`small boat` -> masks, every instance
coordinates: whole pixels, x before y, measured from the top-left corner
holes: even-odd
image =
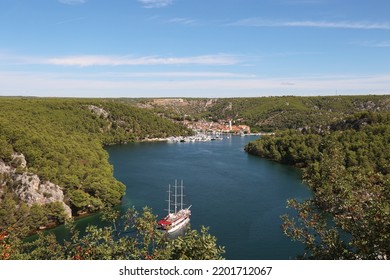
[[[171,189],[171,185],[169,185],[168,192],[168,210],[167,208],[168,214],[163,219],[159,220],[157,228],[164,231],[168,233],[172,233],[177,231],[186,227],[190,220],[191,212],[190,210],[191,206],[184,208],[183,197],[184,197],[183,190],[184,188],[182,180],[180,186],[177,185],[177,180],[175,180],[175,184],[173,187],[172,185],[173,191]]]

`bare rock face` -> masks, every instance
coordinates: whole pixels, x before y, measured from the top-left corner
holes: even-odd
[[[88,105],[88,109],[92,112],[94,113],[100,117],[101,116],[105,119],[107,119],[109,115],[109,113],[105,110],[102,108],[98,107],[94,105]]]
[[[20,154],[14,153],[12,156],[11,166],[12,164],[15,167],[20,166],[22,168],[26,168],[27,166],[27,162],[23,154]]]
[[[60,186],[48,181],[43,182],[39,179],[38,175],[26,172],[17,172],[18,169],[0,160],[0,185],[9,185],[20,199],[25,202],[30,206],[34,204],[45,205],[54,202],[60,202],[62,203],[68,217],[72,217],[72,213],[70,207],[64,203],[64,194]],[[19,167],[25,168],[26,164],[26,161],[22,153],[19,155],[14,155],[12,162],[14,162],[14,156],[18,158]]]

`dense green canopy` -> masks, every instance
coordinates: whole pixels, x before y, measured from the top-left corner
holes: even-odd
[[[113,169],[108,160],[108,154],[104,149],[104,145],[143,140],[147,138],[164,137],[172,135],[184,135],[191,133],[182,126],[171,121],[160,117],[147,110],[114,101],[95,99],[19,98],[0,98],[0,159],[9,164],[15,164],[11,161],[13,152],[24,154],[27,162],[27,170],[19,168],[18,172],[26,172],[37,174],[42,182],[48,180],[63,188],[67,202],[71,207],[74,213],[95,211],[106,205],[115,205],[119,203],[125,191],[125,186],[113,177]],[[18,205],[24,205],[8,190],[13,186],[6,185],[2,187],[3,199],[0,205],[0,221],[9,220],[7,216],[14,212],[21,212],[25,208],[1,211],[6,208],[7,203],[14,203]],[[37,226],[44,225],[45,217],[39,219]],[[39,214],[36,205],[34,216]],[[28,214],[23,213],[17,214],[21,217]],[[0,228],[6,224],[0,223]]]
[[[304,257],[318,259],[384,259],[390,257],[390,113],[361,113],[331,125],[329,129],[320,133],[316,130],[296,131],[284,131],[272,136],[264,137],[247,145],[246,150],[250,153],[284,163],[304,167],[304,179],[313,190],[314,198],[301,204],[294,201],[289,201],[289,205],[298,211],[298,218],[283,217],[284,222],[283,227],[286,234],[295,240],[299,240],[305,244],[307,250]]]
[[[199,231],[188,228],[186,234],[175,239],[172,239],[156,228],[156,217],[149,208],[144,208],[141,214],[133,209],[129,209],[120,220],[125,222],[119,222],[119,214],[111,209],[104,209],[103,214],[104,220],[112,222],[111,226],[99,228],[95,226],[88,226],[85,233],[81,234],[77,231],[72,223],[67,224],[71,236],[59,243],[54,234],[39,233],[38,237],[33,241],[23,242],[14,232],[0,231],[0,260],[14,259],[19,260],[132,260],[207,260],[221,259],[225,249],[217,244],[216,238],[208,233],[208,229],[204,227]]]
[[[13,168],[20,174],[26,172],[38,175],[42,181],[48,180],[60,186],[64,191],[66,203],[71,206],[73,213],[92,212],[120,202],[126,187],[114,178],[104,145],[115,144],[174,135],[186,135],[192,133],[181,125],[171,121],[185,119],[232,120],[236,123],[247,124],[260,131],[276,131],[276,134],[248,144],[245,148],[249,153],[287,164],[304,168],[304,179],[313,191],[313,199],[302,203],[291,200],[287,204],[297,210],[298,217],[284,216],[282,228],[287,235],[304,243],[307,250],[302,257],[318,259],[384,259],[390,256],[390,116],[390,98],[385,96],[286,97],[214,99],[181,99],[156,101],[145,99],[116,99],[0,98],[0,160]],[[52,235],[43,235],[32,243],[22,243],[20,238],[33,230],[51,223],[62,223],[65,219],[63,204],[56,202],[40,205],[28,205],[15,195],[13,183],[0,184],[0,259],[40,259],[44,258],[65,259],[155,258],[160,259],[219,259],[223,250],[216,246],[215,238],[211,236],[203,229],[200,233],[192,230],[185,237],[169,243],[154,231],[155,220],[150,210],[146,209],[142,215],[135,214],[133,227],[139,232],[138,238],[125,237],[120,239],[116,229],[90,227],[82,237],[74,232],[73,238],[63,245],[58,243]],[[20,158],[13,157],[13,153],[23,153],[27,162],[27,167],[22,167]],[[5,174],[0,174],[0,182],[8,182]]]

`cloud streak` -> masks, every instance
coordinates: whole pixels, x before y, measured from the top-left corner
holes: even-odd
[[[221,66],[236,65],[244,61],[245,57],[229,54],[211,54],[195,56],[177,57],[147,56],[134,56],[128,55],[124,56],[112,55],[83,55],[69,56],[47,57],[21,56],[0,52],[0,63],[7,65],[44,65],[67,66],[85,67],[102,66],[124,66],[157,65],[212,65]]]
[[[189,18],[173,18],[169,20],[166,22],[171,23],[175,23],[185,25],[194,25],[198,22],[196,20]]]
[[[390,30],[390,22],[368,22],[338,21],[314,21],[310,20],[298,21],[283,21],[267,20],[259,18],[249,18],[245,19],[242,19],[227,25],[234,26],[262,27],[298,27],[321,28],[348,29],[352,29],[371,30],[375,29],[380,30]]]
[[[355,45],[366,47],[379,48],[390,48],[390,41],[362,41],[353,43]]]
[[[142,6],[144,8],[160,8],[168,6],[173,4],[173,0],[138,0],[138,1]]]
[[[85,4],[87,0],[59,0],[57,1],[63,4],[70,5],[76,5]]]
[[[91,55],[61,57],[45,59],[42,64],[58,65],[65,66],[78,66],[82,67],[101,66],[125,66],[148,65],[179,65],[183,64],[204,65],[232,65],[240,63],[237,57],[230,55],[218,54],[216,55],[208,55],[184,57],[170,57],[150,56],[138,57],[116,56],[89,56]]]
[[[245,77],[233,79],[226,73],[221,73],[207,79],[201,78],[207,73],[199,73],[190,79],[173,80],[169,78],[163,79],[157,79],[153,76],[165,76],[164,72],[144,79],[131,79],[124,76],[119,80],[111,74],[105,75],[101,73],[95,78],[93,73],[86,74],[82,73],[12,72],[0,72],[0,95],[74,96],[79,97],[85,96],[102,97],[146,97],[163,96],[167,97],[174,96],[210,97],[286,95],[335,95],[337,91],[340,94],[390,94],[390,74],[377,75],[325,76],[321,75],[308,77],[279,77],[271,78]],[[144,74],[139,73],[142,77]]]
[[[175,78],[203,78],[207,79],[222,78],[254,78],[257,76],[252,74],[247,74],[227,72],[129,72],[127,73],[105,73],[102,75],[107,77],[111,76],[117,78]]]

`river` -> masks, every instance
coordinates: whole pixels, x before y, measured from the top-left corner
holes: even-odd
[[[122,209],[133,205],[140,210],[146,205],[152,207],[154,213],[161,217],[165,215],[168,184],[173,184],[175,179],[184,181],[187,204],[192,204],[191,227],[198,230],[202,224],[210,228],[210,233],[216,236],[219,244],[225,246],[227,259],[293,259],[298,254],[303,252],[303,247],[284,236],[280,228],[281,222],[280,216],[287,212],[286,200],[290,198],[301,200],[311,197],[308,188],[301,182],[299,170],[257,157],[249,155],[243,150],[245,144],[259,136],[233,136],[228,139],[206,142],[174,143],[134,143],[107,147],[111,163],[114,167],[114,176],[128,187],[123,202]]]
[[[292,241],[282,234],[280,216],[290,211],[286,207],[287,199],[294,198],[301,201],[311,196],[307,186],[301,182],[299,169],[277,163],[247,154],[244,150],[245,144],[259,136],[233,136],[228,139],[206,142],[174,143],[157,142],[151,143],[133,143],[107,147],[115,177],[127,186],[126,193],[119,209],[123,211],[134,205],[139,212],[146,204],[160,217],[166,216],[168,184],[173,184],[176,179],[185,181],[185,202],[192,205],[191,227],[199,230],[201,225],[209,227],[209,232],[217,237],[218,244],[225,247],[224,258],[233,260],[266,259],[275,260],[279,259],[286,260],[293,259],[304,251],[302,244]],[[82,231],[88,224],[101,224],[98,213],[76,220],[77,228]],[[63,225],[52,230],[60,240],[67,236]]]

